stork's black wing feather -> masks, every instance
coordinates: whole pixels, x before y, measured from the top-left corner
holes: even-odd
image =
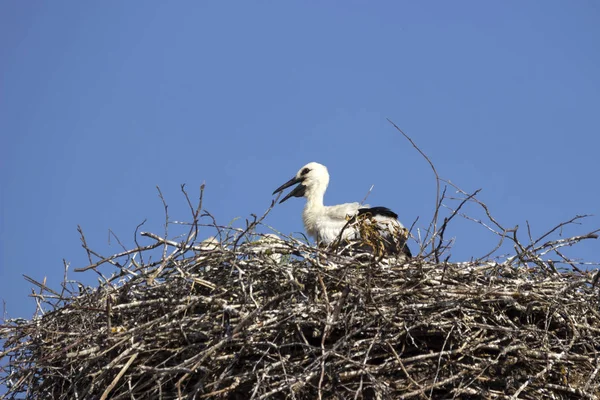
[[[378,207],[364,208],[359,209],[358,211],[358,215],[369,213],[373,216],[379,215],[396,219],[398,218],[398,215],[387,207],[383,207],[379,206]]]
[[[406,255],[409,259],[413,257],[413,256],[407,244],[406,245],[406,241],[404,241],[401,245],[401,252]]]

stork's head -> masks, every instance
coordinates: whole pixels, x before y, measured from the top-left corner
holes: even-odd
[[[323,195],[329,183],[329,174],[327,168],[323,165],[315,162],[311,162],[302,167],[292,179],[285,183],[274,191],[273,194],[280,192],[289,187],[295,184],[299,184],[294,189],[283,198],[280,202],[281,203],[292,197],[304,197],[309,198],[316,195]]]

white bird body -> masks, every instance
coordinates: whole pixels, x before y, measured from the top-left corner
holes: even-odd
[[[219,247],[220,244],[217,238],[213,236],[209,236],[209,237],[201,242],[200,242],[199,246],[199,250],[204,251],[210,251],[215,249]]]
[[[244,244],[244,249],[249,253],[262,255],[267,257],[276,264],[279,264],[282,258],[282,252],[286,253],[288,249],[285,245],[284,241],[278,236],[272,233],[268,233],[261,236],[258,240]]]
[[[306,198],[306,204],[303,211],[303,221],[307,234],[319,244],[328,245],[340,239],[348,241],[362,238],[356,224],[348,223],[360,215],[368,215],[376,225],[381,234],[391,242],[399,234],[404,234],[405,228],[397,219],[397,215],[387,208],[381,207],[371,208],[367,205],[362,205],[356,202],[330,206],[325,206],[323,202],[325,192],[329,182],[329,174],[326,167],[318,163],[311,162],[300,169],[294,178],[275,190],[274,194],[294,184],[299,183],[297,187],[280,201],[283,202],[292,196]],[[405,236],[400,243],[393,243],[399,245],[398,251],[410,256],[410,252],[405,244]]]
[[[348,217],[355,216],[361,207],[359,203],[349,203],[333,206],[318,205],[307,202],[303,212],[303,221],[307,234],[318,242],[325,244],[329,244],[336,240],[341,231],[348,224]],[[356,236],[354,230],[348,229],[343,232],[343,239],[352,239]]]

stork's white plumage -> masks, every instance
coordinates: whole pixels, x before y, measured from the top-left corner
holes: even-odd
[[[211,236],[199,243],[199,249],[202,251],[210,251],[215,249],[219,247],[220,244],[217,238],[213,236]]]
[[[219,240],[213,236],[209,236],[208,238],[199,243],[198,249],[203,253],[207,252],[206,253],[214,251],[220,247]],[[209,264],[203,267],[206,272],[209,272],[211,269],[211,265]],[[207,256],[202,256],[197,260],[199,261],[207,260]]]
[[[279,264],[282,258],[281,251],[287,251],[284,241],[278,236],[272,233],[268,233],[263,235],[257,240],[253,242],[248,243],[247,251],[249,253],[265,255],[270,259],[276,264]]]
[[[384,207],[371,207],[355,202],[326,207],[323,202],[325,192],[329,182],[329,174],[327,168],[323,165],[315,162],[311,162],[300,169],[294,177],[273,192],[275,194],[295,184],[299,184],[279,202],[282,203],[291,197],[306,197],[306,203],[303,213],[303,221],[307,234],[316,240],[318,244],[329,245],[339,238],[345,240],[352,240],[361,239],[360,228],[355,224],[348,224],[357,218],[363,216],[375,224],[385,243],[385,252],[390,253],[403,254],[410,258],[411,254],[406,243],[406,231],[404,227],[397,219],[397,215],[389,209]]]

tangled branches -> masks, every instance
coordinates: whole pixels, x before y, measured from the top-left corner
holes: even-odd
[[[366,254],[341,255],[314,248],[293,239],[264,241],[260,238],[237,245],[235,234],[227,241],[185,245],[146,233],[153,242],[175,251],[156,262],[141,264],[131,259],[125,268],[97,288],[80,288],[80,293],[60,294],[39,283],[42,303],[61,305],[30,321],[10,321],[0,329],[5,342],[2,355],[10,357],[10,364],[0,377],[9,388],[8,397],[67,399],[220,398],[242,399],[291,398],[302,399],[325,398],[597,398],[600,394],[600,321],[598,291],[591,272],[554,272],[534,264],[528,267],[521,262],[436,263],[419,259],[408,262],[391,259],[378,260]],[[153,245],[138,247],[137,254],[152,251]]]
[[[90,399],[317,399],[430,399],[453,398],[486,399],[600,399],[600,273],[563,255],[562,248],[597,236],[596,232],[556,240],[551,234],[582,217],[562,223],[526,245],[518,239],[518,227],[503,228],[474,193],[467,193],[455,187],[460,198],[450,200],[440,188],[441,181],[431,162],[437,180],[436,213],[425,235],[416,234],[421,251],[413,260],[313,247],[292,237],[279,238],[256,233],[268,212],[247,222],[244,230],[218,226],[210,214],[202,212],[202,196],[195,207],[186,195],[192,218],[180,240],[147,232],[136,236],[136,246],[106,258],[91,249],[81,231],[82,244],[89,257],[89,265],[78,271],[94,270],[101,278],[98,287],[87,287],[66,278],[58,292],[28,277],[39,288],[37,316],[30,320],[6,320],[0,325],[1,355],[9,364],[0,368],[0,383],[8,388],[3,398]],[[482,258],[462,263],[449,262],[446,252],[452,243],[443,238],[449,224],[456,215],[473,220],[496,234],[500,243]],[[197,240],[202,218],[208,218],[219,235],[203,242]],[[469,202],[482,208],[488,221],[476,220],[460,211]],[[503,259],[489,259],[506,242],[511,242],[514,253]],[[163,198],[167,228],[172,224]],[[443,207],[451,213],[438,222]],[[108,268],[117,272],[105,277]]]

